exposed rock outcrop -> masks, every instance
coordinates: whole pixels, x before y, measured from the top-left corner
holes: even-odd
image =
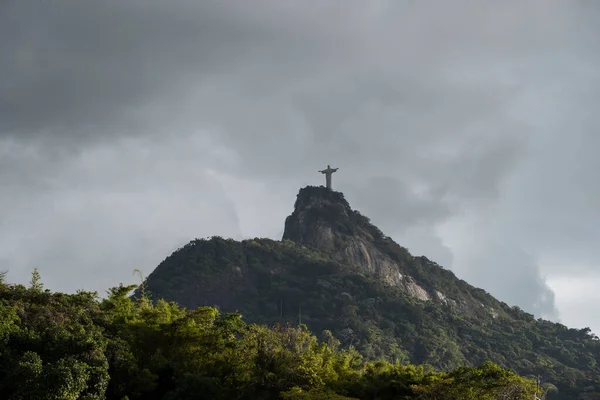
[[[293,213],[286,219],[283,239],[291,240],[311,248],[329,253],[337,261],[369,276],[376,277],[387,284],[400,287],[408,294],[420,300],[431,300],[432,296],[403,268],[400,255],[409,251],[403,249],[387,237],[364,216],[351,208],[342,193],[329,190],[324,187],[309,187],[302,188],[297,197]],[[400,254],[389,254],[390,248],[400,250]]]

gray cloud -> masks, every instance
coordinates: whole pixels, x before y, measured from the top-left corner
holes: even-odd
[[[598,92],[597,5],[574,1],[507,1],[503,3],[347,1],[342,4],[328,1],[280,2],[261,0],[233,2],[154,1],[10,0],[0,3],[0,206],[6,211],[0,223],[0,259],[11,268],[12,279],[23,281],[36,264],[57,289],[70,290],[82,286],[100,290],[119,280],[130,280],[130,270],[141,265],[147,273],[170,251],[195,236],[278,236],[299,187],[320,181],[316,170],[328,163],[341,167],[333,182],[360,211],[416,253],[424,253],[507,301],[544,315],[555,315],[554,299],[543,279],[548,274],[595,269],[600,260],[596,247],[600,214],[592,199],[598,197],[596,144]],[[512,272],[503,277],[496,273],[507,268]]]
[[[30,171],[30,179],[23,182],[14,180],[0,198],[0,207],[7,211],[0,222],[0,252],[3,265],[9,269],[10,277],[24,283],[27,275],[34,267],[38,267],[49,287],[72,291],[82,288],[103,291],[121,281],[131,281],[131,272],[135,267],[148,271],[148,266],[155,265],[171,252],[196,237],[218,235],[242,238],[235,207],[219,182],[201,169],[204,164],[194,162],[196,155],[210,161],[217,149],[194,146],[194,154],[189,154],[195,138],[189,138],[183,143],[167,139],[151,144],[146,140],[124,138],[116,144],[92,147],[59,163],[44,158],[42,149],[28,146],[30,157],[24,157],[24,152],[19,152],[21,159],[10,166],[15,171]]]
[[[485,288],[493,295],[502,300],[510,299],[511,303],[523,307],[537,317],[554,320],[558,320],[559,316],[555,301],[555,294],[547,284],[539,263],[536,257],[523,248],[525,243],[518,241],[506,231],[489,229],[489,215],[481,215],[468,222],[462,221],[462,228],[472,230],[471,235],[462,231],[462,242],[450,239],[450,246],[454,252],[454,269],[457,274],[477,286]],[[454,233],[460,232],[461,228],[454,225]]]

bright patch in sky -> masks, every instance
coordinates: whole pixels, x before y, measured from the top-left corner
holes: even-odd
[[[557,275],[548,278],[546,282],[555,293],[555,304],[558,309],[562,324],[570,327],[579,328],[589,327],[595,334],[600,335],[600,321],[598,318],[597,308],[600,303],[600,273],[592,273],[582,276]]]

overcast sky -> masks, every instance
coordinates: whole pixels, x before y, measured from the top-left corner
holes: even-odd
[[[600,332],[600,245],[600,156],[600,2],[571,0],[451,1],[273,0],[215,1],[169,0],[0,0],[0,230],[0,268],[9,270],[9,281],[26,283],[33,268],[38,267],[47,286],[60,291],[96,290],[101,293],[120,282],[132,283],[134,267],[150,273],[161,260],[193,238],[217,235],[236,238],[263,236],[279,239],[300,187],[325,183],[317,171],[328,164],[340,168],[332,182],[356,208],[415,255],[425,255],[502,300],[540,316]]]

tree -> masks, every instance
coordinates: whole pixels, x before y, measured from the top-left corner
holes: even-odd
[[[36,268],[29,288],[19,285],[4,286],[0,292],[0,398],[20,400],[62,399],[103,400],[227,400],[232,399],[293,400],[417,399],[454,400],[529,400],[536,389],[532,382],[494,364],[487,363],[479,367],[463,367],[444,373],[420,366],[381,361],[365,361],[356,349],[343,349],[331,332],[325,331],[321,342],[303,325],[248,325],[238,313],[222,314],[214,307],[200,307],[188,311],[174,303],[159,300],[154,303],[133,298],[129,295],[136,285],[112,287],[105,299],[99,300],[97,294],[80,291],[75,294],[54,293],[49,290],[42,291],[39,274]]]
[[[43,289],[43,284],[41,281],[41,276],[37,267],[33,270],[30,282],[30,289],[31,289],[35,291],[42,291]]]
[[[308,391],[304,391],[297,387],[295,387],[290,390],[281,393],[281,399],[286,400],[357,400],[359,399],[342,396],[330,391],[312,389]]]
[[[446,374],[442,379],[436,380],[429,384],[414,387],[415,392],[419,394],[419,399],[426,400],[451,400],[455,399],[468,400],[528,400],[542,394],[542,390],[538,389],[535,382],[523,378],[508,370],[501,368],[489,361],[478,367],[461,367]]]

